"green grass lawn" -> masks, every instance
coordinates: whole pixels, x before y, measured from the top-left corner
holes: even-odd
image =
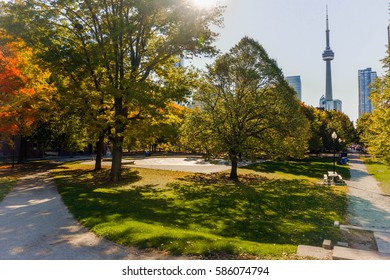
[[[390,195],[390,166],[384,164],[379,162],[373,161],[369,159],[365,159],[364,162],[367,168],[369,173],[373,175],[380,184],[379,184],[383,191],[386,195]]]
[[[0,178],[0,200],[1,202],[8,193],[12,186],[15,182],[15,180],[14,178],[6,177],[2,177],[4,178]]]
[[[16,177],[14,175],[10,174],[10,168],[7,166],[0,165],[0,200],[1,202],[8,193],[16,181]]]
[[[287,179],[291,178],[298,179],[306,179],[312,182],[320,181],[327,172],[328,171],[333,171],[333,159],[332,155],[327,157],[309,157],[305,159],[296,161],[274,162],[270,161],[260,164],[252,165],[246,168],[254,171],[266,173],[270,175],[274,174],[276,176],[282,176]],[[337,165],[336,163],[335,168],[337,173],[342,175],[343,179],[350,179],[350,175],[348,165]]]
[[[320,173],[319,169],[329,167],[319,162],[319,158],[281,165],[279,162],[271,169],[271,163],[254,165],[249,169],[239,169],[240,183],[229,182],[227,173],[205,175],[168,171],[131,168],[125,171],[124,181],[118,184],[107,183],[108,169],[97,173],[90,171],[90,166],[71,164],[66,164],[55,171],[56,182],[61,195],[76,219],[98,234],[121,244],[143,248],[153,248],[175,254],[197,255],[203,258],[218,258],[222,255],[237,258],[288,259],[295,258],[296,246],[300,244],[316,245],[320,246],[324,238],[338,241],[339,233],[333,225],[334,220],[343,221],[346,211],[346,187],[329,187],[317,186],[313,183],[319,180],[322,175],[315,179],[316,174]],[[310,165],[319,167],[311,173]]]

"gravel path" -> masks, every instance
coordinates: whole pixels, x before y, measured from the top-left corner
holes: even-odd
[[[383,229],[390,230],[390,197],[383,193],[374,177],[369,174],[363,162],[355,156],[351,156],[350,163],[351,180],[347,182],[349,189],[349,223],[353,225],[367,228],[371,228],[374,230],[381,230]]]
[[[76,222],[68,211],[57,191],[49,172],[44,172],[21,178],[4,200],[0,204],[0,259],[12,259],[35,260],[44,259],[71,260],[128,259],[173,259],[171,257],[154,252],[146,252],[135,249],[122,247],[104,239],[98,237]]]
[[[350,159],[350,164],[351,180],[347,181],[349,193],[348,214],[349,212],[348,223],[352,225],[373,231],[375,237],[379,252],[390,254],[390,197],[384,194],[373,176],[369,174],[364,164],[357,156],[353,155]]]

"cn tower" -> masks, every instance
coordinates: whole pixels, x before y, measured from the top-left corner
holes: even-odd
[[[331,50],[330,45],[330,35],[328,15],[328,8],[326,11],[326,48],[322,55],[323,59],[326,63],[326,90],[325,97],[326,101],[332,101],[333,99],[332,88],[331,67],[331,62],[334,58],[334,52]]]

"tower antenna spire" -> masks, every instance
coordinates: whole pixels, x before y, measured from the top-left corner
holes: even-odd
[[[329,25],[328,9],[328,5],[326,5],[326,48],[329,49],[330,49],[330,37],[329,32],[330,34]]]
[[[390,51],[390,21],[389,19],[389,23],[387,28],[388,30],[388,48]],[[389,4],[389,16],[390,14],[390,2]]]
[[[328,5],[326,5],[326,24],[327,30],[329,30],[329,26],[328,13]]]

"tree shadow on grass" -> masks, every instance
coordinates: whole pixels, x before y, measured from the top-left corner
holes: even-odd
[[[6,165],[0,165],[0,175],[3,176],[11,176],[18,177],[27,175],[31,175],[36,173],[45,172],[52,169],[56,168],[60,168],[61,163],[47,162],[44,161],[40,162],[29,162],[21,164],[15,164],[15,168],[8,164]]]
[[[69,177],[58,178],[59,188],[64,200],[75,217],[91,228],[106,226],[113,229],[123,227],[124,222],[129,222],[128,230],[148,225],[153,225],[164,232],[154,237],[144,239],[147,245],[153,247],[158,243],[165,244],[164,236],[177,229],[180,233],[173,237],[179,243],[194,235],[201,239],[204,234],[260,243],[291,244],[307,244],[320,245],[324,237],[330,238],[336,234],[333,225],[334,220],[339,220],[345,205],[341,194],[333,193],[330,188],[316,187],[304,180],[271,180],[261,177],[247,178],[244,182],[236,183],[212,177],[218,175],[199,175],[187,177],[178,182],[169,184],[164,188],[157,188],[153,185],[141,186],[131,186],[132,182],[137,182],[140,178],[138,172],[130,171],[127,186],[109,185],[99,182],[99,175],[79,171],[69,170],[58,173]]]
[[[57,180],[61,181],[62,177],[66,182],[73,184],[80,184],[91,188],[98,187],[115,187],[120,186],[126,184],[131,184],[139,181],[143,178],[139,174],[139,172],[128,169],[123,169],[122,174],[122,180],[116,183],[109,181],[109,173],[110,171],[107,167],[99,171],[90,170],[89,168],[81,169],[75,169],[64,166],[60,166],[56,168],[56,175],[59,179]]]
[[[211,221],[218,221],[224,225],[219,229],[218,234],[231,237],[237,237],[252,241],[269,243],[290,244],[310,244],[322,242],[324,235],[328,234],[335,235],[332,227],[334,220],[340,217],[333,213],[337,212],[342,216],[346,210],[345,195],[335,193],[331,190],[313,186],[305,180],[269,180],[258,177],[253,182],[222,184],[204,185],[200,187],[176,186],[176,192],[183,197],[183,201],[190,201],[192,205],[192,211],[207,212]]]

